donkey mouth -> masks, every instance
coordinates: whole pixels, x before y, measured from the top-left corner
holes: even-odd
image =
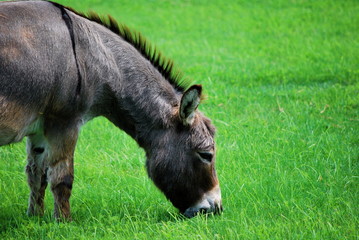
[[[200,214],[209,214],[213,213],[214,214],[218,214],[218,215],[222,213],[223,209],[224,208],[220,205],[219,205],[217,206],[216,206],[208,208],[203,208],[191,207],[187,209],[186,210],[183,214],[185,217],[190,218],[194,217]]]
[[[221,193],[218,185],[210,191],[204,194],[204,195],[200,201],[196,204],[194,206],[190,207],[183,212],[183,215],[189,218],[191,218],[199,214],[212,214],[210,213],[216,214],[220,214],[223,210],[221,197]]]

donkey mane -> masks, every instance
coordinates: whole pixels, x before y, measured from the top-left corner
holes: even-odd
[[[130,30],[127,26],[118,24],[111,16],[101,16],[93,12],[83,14],[52,1],[58,0],[20,0],[5,2],[0,2],[0,146],[20,141],[27,136],[27,162],[26,171],[30,193],[27,215],[44,215],[44,201],[46,186],[50,183],[54,201],[54,216],[58,221],[71,220],[70,201],[74,177],[74,154],[81,126],[95,117],[102,116],[131,136],[146,153],[146,167],[148,175],[155,184],[184,216],[193,217],[201,213],[220,213],[222,209],[221,191],[215,169],[215,154],[214,127],[209,119],[197,109],[202,98],[202,85],[189,86],[189,82],[183,80],[180,73],[171,61],[150,45],[139,32]]]
[[[70,7],[65,6],[63,7],[74,13],[89,20],[97,23],[105,27],[120,36],[124,40],[136,48],[141,55],[151,62],[151,63],[161,74],[177,91],[182,92],[189,88],[190,82],[187,80],[183,79],[183,74],[179,69],[175,67],[173,61],[170,59],[165,57],[157,48],[152,46],[140,32],[130,29],[127,25],[123,24],[119,24],[111,15],[107,15],[107,17],[101,16],[94,11],[90,11],[87,13],[80,12]]]

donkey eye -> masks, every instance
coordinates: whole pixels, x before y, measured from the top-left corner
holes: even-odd
[[[208,162],[211,162],[213,158],[213,153],[209,152],[198,152],[199,157],[200,155],[201,160]]]

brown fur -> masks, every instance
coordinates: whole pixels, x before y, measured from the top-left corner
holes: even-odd
[[[2,133],[0,136],[0,145],[4,145],[13,142],[17,142],[21,140],[25,136],[25,132],[22,131],[25,126],[30,125],[33,119],[31,116],[32,114],[30,110],[20,105],[14,101],[10,101],[4,97],[0,97],[0,132]]]
[[[28,163],[26,169],[30,191],[28,215],[42,215],[44,210],[44,195],[47,184],[50,183],[55,205],[54,214],[57,219],[70,219],[70,199],[74,177],[73,159],[80,126],[97,116],[104,116],[131,136],[145,150],[147,158],[146,165],[149,176],[170,201],[185,215],[189,217],[195,216],[199,212],[219,212],[221,208],[221,199],[218,181],[215,170],[215,145],[214,138],[215,130],[209,119],[197,110],[202,96],[202,86],[194,85],[188,88],[180,80],[179,75],[171,62],[149,45],[142,35],[116,23],[110,16],[107,21],[93,13],[86,16],[54,3],[38,1],[23,1],[25,2],[0,3],[0,15],[12,16],[7,19],[1,18],[0,31],[0,113],[0,146],[18,141],[24,136],[28,137],[27,143]]]

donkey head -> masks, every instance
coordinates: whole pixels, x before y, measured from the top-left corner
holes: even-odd
[[[180,104],[173,115],[172,123],[170,128],[158,130],[154,135],[152,143],[151,150],[147,152],[147,166],[148,174],[154,182],[163,192],[170,201],[187,217],[192,217],[199,213],[220,213],[222,209],[221,194],[215,168],[215,146],[214,137],[215,129],[208,118],[204,117],[197,109],[200,102],[202,87],[199,85],[194,85],[187,90],[183,95],[181,99]]]

